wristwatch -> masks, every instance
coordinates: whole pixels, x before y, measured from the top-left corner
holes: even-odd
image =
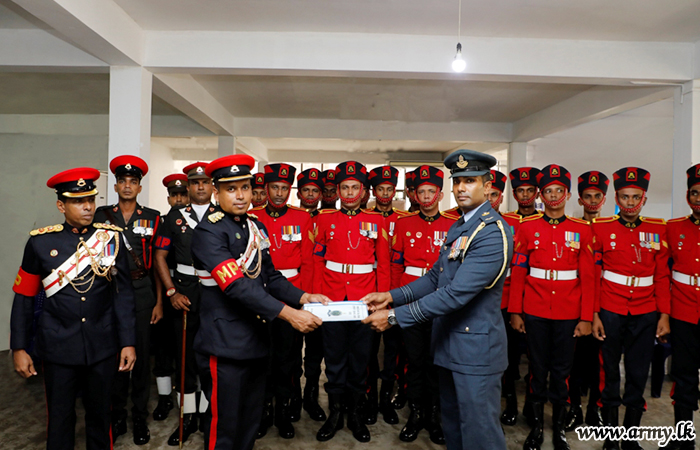
[[[387,319],[389,324],[393,326],[398,325],[398,322],[395,315],[395,309],[394,311],[393,309],[389,311]]]
[[[176,288],[174,287],[170,287],[172,288],[167,289],[166,294],[167,297],[171,297],[175,295],[177,292]]]

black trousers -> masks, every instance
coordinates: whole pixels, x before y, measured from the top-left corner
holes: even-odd
[[[272,323],[272,357],[273,393],[277,398],[286,399],[291,398],[299,389],[299,374],[298,367],[300,359],[302,335],[292,327],[289,323],[282,320],[274,320]]]
[[[381,333],[374,333],[372,341],[372,346],[369,367],[368,380],[368,384],[376,384],[378,379],[389,381],[395,380],[395,374],[397,363],[398,353],[401,342],[401,332],[399,327],[393,327]],[[384,342],[383,363],[381,369],[379,362],[379,351],[382,338]]]
[[[531,376],[530,391],[527,399],[533,402],[545,402],[549,400],[553,404],[565,404],[568,400],[568,391],[567,380],[572,368],[574,351],[576,342],[573,336],[578,320],[554,320],[541,318],[525,314],[524,318],[530,363]],[[547,381],[549,376],[549,390]]]
[[[606,337],[601,346],[601,399],[600,406],[617,407],[621,404],[630,407],[645,409],[646,405],[643,395],[650,368],[656,331],[657,317],[656,312],[638,315],[622,315],[601,309],[599,315],[605,330]],[[619,364],[624,350],[625,355],[624,362],[626,379],[625,384],[624,397],[620,397],[620,375]]]
[[[672,397],[676,404],[686,409],[698,410],[699,385],[698,372],[700,368],[700,324],[694,324],[671,318],[671,342],[673,350],[673,355],[671,363],[671,373],[675,384]]]
[[[523,352],[522,347],[524,336],[513,328],[510,324],[510,315],[506,309],[501,309],[502,315],[504,321],[504,325],[506,329],[507,343],[508,365],[503,378],[503,389],[505,394],[510,394],[515,393],[515,381],[520,378],[519,367],[521,356]]]
[[[438,374],[437,367],[433,364],[430,349],[432,329],[432,321],[419,324],[401,330],[405,346],[408,362],[406,377],[407,386],[406,391],[406,396],[408,400],[418,402],[425,400],[435,402],[439,399],[438,382]]]
[[[193,348],[194,338],[200,326],[199,312],[200,294],[199,282],[197,277],[189,276],[176,273],[173,279],[174,284],[178,291],[188,297],[191,303],[189,312],[187,312],[187,326],[185,332],[185,387],[184,394],[190,394],[196,392],[197,388],[197,379],[198,373],[197,360]],[[183,333],[184,318],[183,311],[174,310],[173,321],[174,341],[176,345],[175,354],[175,364],[176,370],[175,383],[176,389],[179,393],[181,384],[180,378],[181,374]]]
[[[576,348],[574,354],[574,360],[569,383],[569,396],[571,405],[581,406],[581,394],[584,389],[588,391],[588,406],[597,403],[600,397],[600,368],[599,353],[601,343],[592,335],[577,337]]]
[[[151,326],[151,337],[152,353],[154,357],[153,376],[158,377],[168,377],[173,375],[175,371],[175,357],[176,345],[173,336],[173,323],[175,311],[172,307],[168,298],[163,298],[163,318],[156,324]]]
[[[247,360],[236,360],[197,353],[196,357],[200,371],[203,392],[210,404],[205,416],[205,450],[251,450],[255,443],[255,438],[261,419],[265,386],[266,358]]]
[[[358,321],[350,321],[348,322],[330,322],[322,324],[324,355],[326,366],[326,374],[328,381],[325,385],[325,389],[328,394],[342,394],[346,392],[365,393],[366,389],[365,384],[372,343],[373,331],[367,326]]]
[[[126,408],[131,384],[132,419],[145,419],[148,415],[148,403],[150,392],[151,382],[150,355],[150,339],[152,308],[147,308],[136,312],[136,323],[135,327],[136,339],[135,347],[136,359],[132,372],[120,372],[116,375],[113,386],[112,399],[112,418],[117,419],[122,419],[126,417]],[[135,295],[153,295],[151,287],[135,290]]]
[[[48,417],[47,434],[47,450],[73,450],[75,446],[76,398],[81,391],[85,409],[86,445],[87,450],[102,450],[111,448],[110,417],[110,398],[113,381],[118,369],[118,357],[115,355],[95,364],[75,366],[44,362],[43,365]]]
[[[309,333],[303,335],[305,342],[304,357],[303,361],[304,365],[304,373],[307,384],[318,385],[321,373],[321,364],[323,360],[323,333],[321,329],[317,329]]]

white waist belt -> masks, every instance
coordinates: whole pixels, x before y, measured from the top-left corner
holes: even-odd
[[[654,280],[654,276],[641,277],[631,276],[627,276],[608,271],[603,271],[603,278],[611,282],[622,285],[632,287],[648,287],[653,285]]]
[[[405,273],[412,276],[421,277],[430,269],[426,268],[415,267],[411,266],[408,266],[406,267],[405,268]]]
[[[169,271],[171,278],[174,276],[174,271],[173,269],[169,269]]]
[[[506,272],[506,278],[507,278],[511,276],[511,268],[509,267]]]
[[[277,270],[284,276],[288,279],[298,275],[299,273],[298,269],[285,269],[283,270]]]
[[[204,270],[196,270],[197,275],[199,276],[200,282],[201,285],[212,287],[217,285],[216,281],[213,278],[210,273]]]
[[[326,268],[332,271],[340,273],[349,274],[368,274],[373,272],[374,270],[373,264],[344,264],[338,263],[331,261],[326,261]]]
[[[677,271],[673,271],[672,276],[673,280],[686,285],[693,286],[699,286],[699,276],[688,275]]]
[[[577,270],[548,270],[532,267],[530,267],[530,271],[529,275],[534,278],[555,281],[568,281],[577,279],[578,275]]]
[[[191,276],[195,276],[196,274],[195,268],[192,266],[181,264],[177,264],[176,272],[177,270],[177,272],[182,274]]]

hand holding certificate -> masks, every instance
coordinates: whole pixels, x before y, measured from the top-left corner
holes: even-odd
[[[303,308],[326,322],[357,321],[364,320],[368,315],[367,305],[361,301],[339,301],[335,302],[331,302],[327,305],[316,303],[305,304]]]

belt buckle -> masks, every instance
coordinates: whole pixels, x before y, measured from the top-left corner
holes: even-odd
[[[353,266],[350,264],[344,264],[343,267],[344,270],[343,271],[344,274],[353,274]]]
[[[639,278],[638,278],[635,276],[630,276],[628,277],[627,278],[627,285],[631,287],[637,287],[639,283]]]
[[[551,269],[547,271],[548,273],[548,279],[551,281],[558,281],[558,271],[556,270]]]
[[[698,276],[690,276],[691,286],[697,287],[698,285]]]

